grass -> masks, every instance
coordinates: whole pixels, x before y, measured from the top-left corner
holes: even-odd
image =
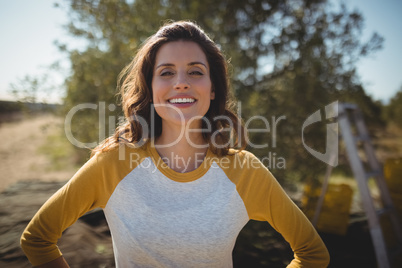
[[[386,129],[380,132],[377,136],[375,140],[373,140],[373,144],[378,158],[381,163],[384,163],[386,159],[391,158],[395,158],[402,157],[402,129],[392,122],[387,125]]]
[[[76,163],[76,152],[73,146],[66,137],[64,131],[64,127],[63,120],[61,120],[56,123],[52,122],[41,126],[40,130],[43,136],[43,140],[37,151],[38,154],[43,155],[48,159],[50,163],[47,167],[47,171],[59,171],[75,169],[79,168]]]

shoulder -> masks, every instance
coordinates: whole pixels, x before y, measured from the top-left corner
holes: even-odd
[[[95,153],[76,173],[70,181],[70,185],[81,185],[80,187],[84,185],[95,185],[103,189],[114,189],[115,186],[141,163],[139,159],[145,159],[147,153],[145,148],[136,148],[128,146],[119,146],[121,147],[114,148],[107,151],[99,152]],[[102,192],[103,190],[98,189],[98,192]]]
[[[237,185],[242,182],[248,184],[254,181],[267,180],[269,181],[273,179],[273,177],[268,168],[264,166],[262,162],[252,153],[246,150],[230,150],[228,155],[219,157],[217,155],[213,160],[226,175],[229,179]]]
[[[149,157],[149,153],[147,149],[147,143],[140,147],[137,147],[130,144],[122,144],[107,151],[99,152],[95,153],[89,160],[87,164],[91,165],[95,165],[99,167],[104,166],[110,167],[115,166],[129,166],[133,169],[146,158]]]
[[[230,149],[228,154],[226,156],[222,156],[220,157],[216,156],[214,160],[222,169],[235,169],[248,170],[259,169],[261,168],[266,169],[266,168],[256,156],[252,153],[246,150],[240,150]]]
[[[98,175],[96,176],[101,176],[110,175],[116,173],[123,174],[129,172],[139,166],[149,155],[146,144],[141,147],[136,147],[129,145],[123,144],[116,147],[106,151],[101,152],[97,152],[81,167],[80,171],[83,172],[83,171],[93,173]]]

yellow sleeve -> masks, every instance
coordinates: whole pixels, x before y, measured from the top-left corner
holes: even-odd
[[[117,184],[120,176],[124,176],[121,172],[128,172],[127,168],[121,167],[123,161],[114,161],[113,153],[103,153],[94,156],[75,174],[71,180],[54,194],[40,209],[32,219],[21,236],[21,246],[32,265],[37,266],[53,260],[61,256],[62,254],[57,246],[57,242],[66,228],[70,226],[80,217],[87,212],[98,207],[104,207]]]
[[[253,155],[247,152],[242,152],[233,156],[232,166],[225,171],[229,177],[236,185],[239,193],[246,207],[250,219],[262,221],[267,221],[275,230],[279,232],[290,245],[294,253],[294,258],[288,266],[290,268],[302,267],[317,268],[327,267],[329,262],[329,254],[324,243],[308,219],[303,213],[288,196],[268,169]]]

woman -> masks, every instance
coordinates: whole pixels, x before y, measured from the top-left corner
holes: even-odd
[[[116,263],[116,267],[232,267],[232,251],[238,234],[249,219],[268,221],[290,244],[294,252],[294,258],[288,267],[326,267],[329,259],[325,246],[315,230],[303,214],[288,197],[272,175],[255,156],[244,150],[246,137],[239,118],[229,108],[229,98],[227,66],[223,56],[218,48],[197,25],[190,22],[175,22],[164,26],[146,41],[132,62],[122,73],[119,80],[126,123],[116,130],[115,134],[95,149],[93,156],[62,189],[49,199],[34,217],[22,235],[21,245],[32,264],[41,267],[69,267],[55,244],[63,231],[86,212],[97,207],[103,208],[111,232]]]

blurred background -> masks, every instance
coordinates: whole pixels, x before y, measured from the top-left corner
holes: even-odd
[[[269,159],[267,165],[295,202],[305,211],[314,206],[327,166],[308,152],[303,145],[301,133],[303,123],[310,115],[335,101],[355,103],[362,111],[379,161],[383,164],[391,162],[396,174],[401,170],[399,160],[402,156],[402,53],[400,49],[402,38],[399,27],[401,20],[402,2],[398,0],[375,1],[299,0],[198,1],[164,0],[107,0],[34,1],[22,0],[10,1],[0,0],[1,61],[0,96],[0,264],[17,267],[29,266],[18,246],[19,236],[26,224],[43,202],[65,182],[89,157],[90,150],[73,146],[66,136],[65,119],[68,112],[77,105],[84,103],[109,106],[116,103],[116,109],[105,109],[100,118],[99,109],[85,109],[77,112],[71,120],[71,134],[79,141],[85,143],[98,143],[115,130],[117,120],[108,120],[122,115],[116,90],[117,75],[131,60],[142,42],[168,20],[191,20],[197,22],[221,48],[230,63],[232,89],[244,122],[256,115],[266,118],[271,124],[281,117],[276,126],[276,133],[250,133],[250,140],[255,144],[269,144],[265,149],[247,148],[259,157]],[[324,209],[338,220],[328,219],[333,225],[327,228],[329,223],[322,223],[320,232],[331,253],[331,267],[376,267],[376,261],[357,187],[341,142],[339,153],[339,165],[334,168],[330,181],[333,186]],[[110,237],[101,212],[95,211],[67,232],[63,252],[70,256],[73,267],[113,267]],[[234,253],[234,267],[283,267],[292,257],[290,249],[280,236],[264,223],[251,222],[240,235]],[[326,121],[305,128],[305,141],[308,146],[325,153]],[[71,247],[77,237],[88,242],[77,254],[77,248]],[[254,120],[249,124],[249,128],[265,128],[263,121]],[[402,183],[393,183],[395,191],[402,196]],[[378,198],[377,190],[371,185],[373,198]],[[106,119],[103,126],[98,123],[103,115]],[[90,261],[82,262],[89,256],[94,256]]]

